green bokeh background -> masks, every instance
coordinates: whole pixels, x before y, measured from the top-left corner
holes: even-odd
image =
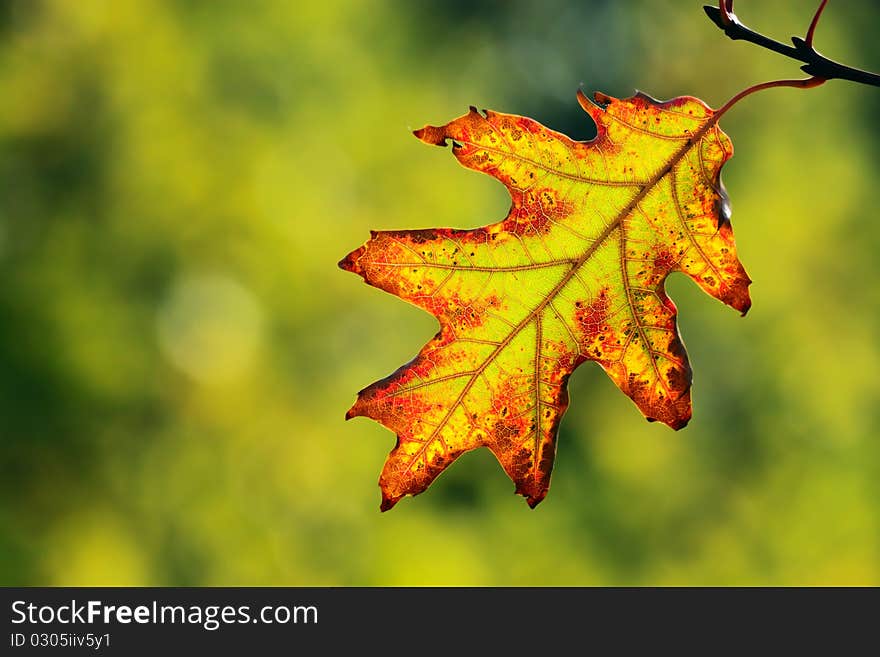
[[[659,98],[692,93],[716,107],[749,83],[800,74],[794,62],[724,36],[705,19],[699,1],[521,0],[267,2],[24,0],[0,2],[0,583],[8,585],[157,585],[880,584],[880,230],[877,203],[880,90],[837,81],[811,91],[777,89],[752,98],[723,118],[737,154],[724,169],[741,256],[753,280],[753,309],[744,320],[677,275],[668,281],[695,372],[694,420],[680,433],[648,423],[597,367],[587,364],[573,375],[550,496],[534,511],[529,509],[486,450],[465,455],[424,494],[380,515],[376,479],[394,436],[368,420],[342,421],[356,391],[410,359],[435,330],[435,319],[335,268],[337,260],[367,239],[368,230],[481,225],[504,217],[509,201],[498,182],[460,168],[448,152],[417,143],[409,130],[460,116],[470,104],[533,117],[576,138],[590,138],[593,128],[573,97],[578,86],[626,97],[637,87]],[[848,63],[880,70],[880,5],[867,1],[831,2],[816,37],[820,50]],[[738,1],[743,20],[782,40],[805,31],[815,3],[802,0]]]

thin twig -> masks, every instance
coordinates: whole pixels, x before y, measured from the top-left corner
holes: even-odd
[[[805,39],[806,44],[812,48],[813,42],[814,34],[821,15],[828,1],[829,0],[822,0],[821,3],[815,13],[808,29]]]
[[[726,24],[718,6],[707,6],[703,8],[708,17],[733,40],[744,40],[804,63],[801,70],[815,77],[825,79],[844,79],[863,84],[880,87],[880,75],[848,66],[827,58],[817,52],[811,43],[799,37],[792,37],[793,46],[789,46],[750,29],[740,21],[736,15],[726,11],[730,23]],[[816,15],[811,26],[813,33],[824,3]],[[808,31],[808,37],[813,36]]]
[[[732,19],[730,15],[733,10],[733,0],[719,0],[719,4],[718,9],[720,18],[722,23],[725,27],[731,23]]]

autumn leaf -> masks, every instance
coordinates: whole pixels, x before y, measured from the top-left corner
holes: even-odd
[[[717,125],[718,113],[691,96],[660,102],[640,93],[624,101],[596,93],[596,105],[579,92],[577,100],[598,126],[594,140],[579,143],[526,117],[474,110],[442,127],[427,126],[414,134],[424,142],[443,146],[451,139],[453,153],[462,165],[495,177],[508,188],[513,204],[504,221],[472,230],[441,229],[371,232],[371,240],[338,263],[367,282],[431,312],[441,328],[412,361],[361,391],[346,417],[369,416],[398,434],[380,477],[383,511],[408,494],[419,494],[463,452],[488,446],[532,508],[548,493],[559,423],[568,405],[567,379],[583,361],[595,361],[647,417],[679,430],[691,418],[691,371],[676,323],[676,308],[663,289],[668,274],[678,271],[688,275],[707,293],[745,314],[749,307],[748,278],[737,256],[720,170],[732,153],[732,143]]]

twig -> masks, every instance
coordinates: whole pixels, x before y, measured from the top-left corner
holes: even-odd
[[[814,15],[807,32],[805,39],[806,44],[811,47],[812,47],[814,35],[816,28],[822,13],[828,1],[829,0],[822,0]]]
[[[812,45],[812,37],[820,14],[826,3],[823,2],[816,14],[808,32],[808,42],[798,37],[792,37],[793,46],[786,45],[757,32],[744,25],[732,11],[732,2],[723,16],[718,6],[704,6],[704,10],[708,17],[733,40],[744,40],[804,63],[801,70],[817,78],[827,79],[844,79],[863,84],[880,87],[880,75],[848,66],[827,58],[817,52]]]
[[[725,27],[731,23],[731,15],[733,12],[733,0],[719,0],[719,4],[718,9],[720,18],[723,25]]]

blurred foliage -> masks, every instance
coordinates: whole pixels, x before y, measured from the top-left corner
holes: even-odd
[[[571,407],[563,423],[552,495],[534,512],[525,507],[487,451],[467,454],[427,494],[380,515],[376,478],[395,437],[374,423],[341,421],[357,390],[408,360],[435,331],[434,319],[336,269],[336,261],[377,229],[481,225],[504,217],[508,203],[500,184],[461,169],[447,153],[419,145],[408,130],[459,116],[469,104],[524,114],[580,139],[593,129],[573,98],[578,85],[625,97],[637,87],[657,97],[694,94],[715,106],[754,81],[799,75],[794,62],[725,38],[704,18],[698,1],[328,1],[320,2],[10,0],[0,3],[0,562],[2,584],[279,585],[520,584],[880,584],[880,265],[880,222],[875,220],[879,90],[838,82],[806,92],[773,89],[744,103],[722,121],[738,152],[724,170],[742,259],[753,279],[754,309],[742,320],[680,277],[669,280],[696,375],[694,421],[680,433],[647,423],[596,367],[583,366],[571,380]],[[830,4],[816,37],[822,52],[848,63],[880,70],[880,5],[855,1]],[[741,0],[736,8],[746,22],[782,40],[806,28],[814,2]]]

